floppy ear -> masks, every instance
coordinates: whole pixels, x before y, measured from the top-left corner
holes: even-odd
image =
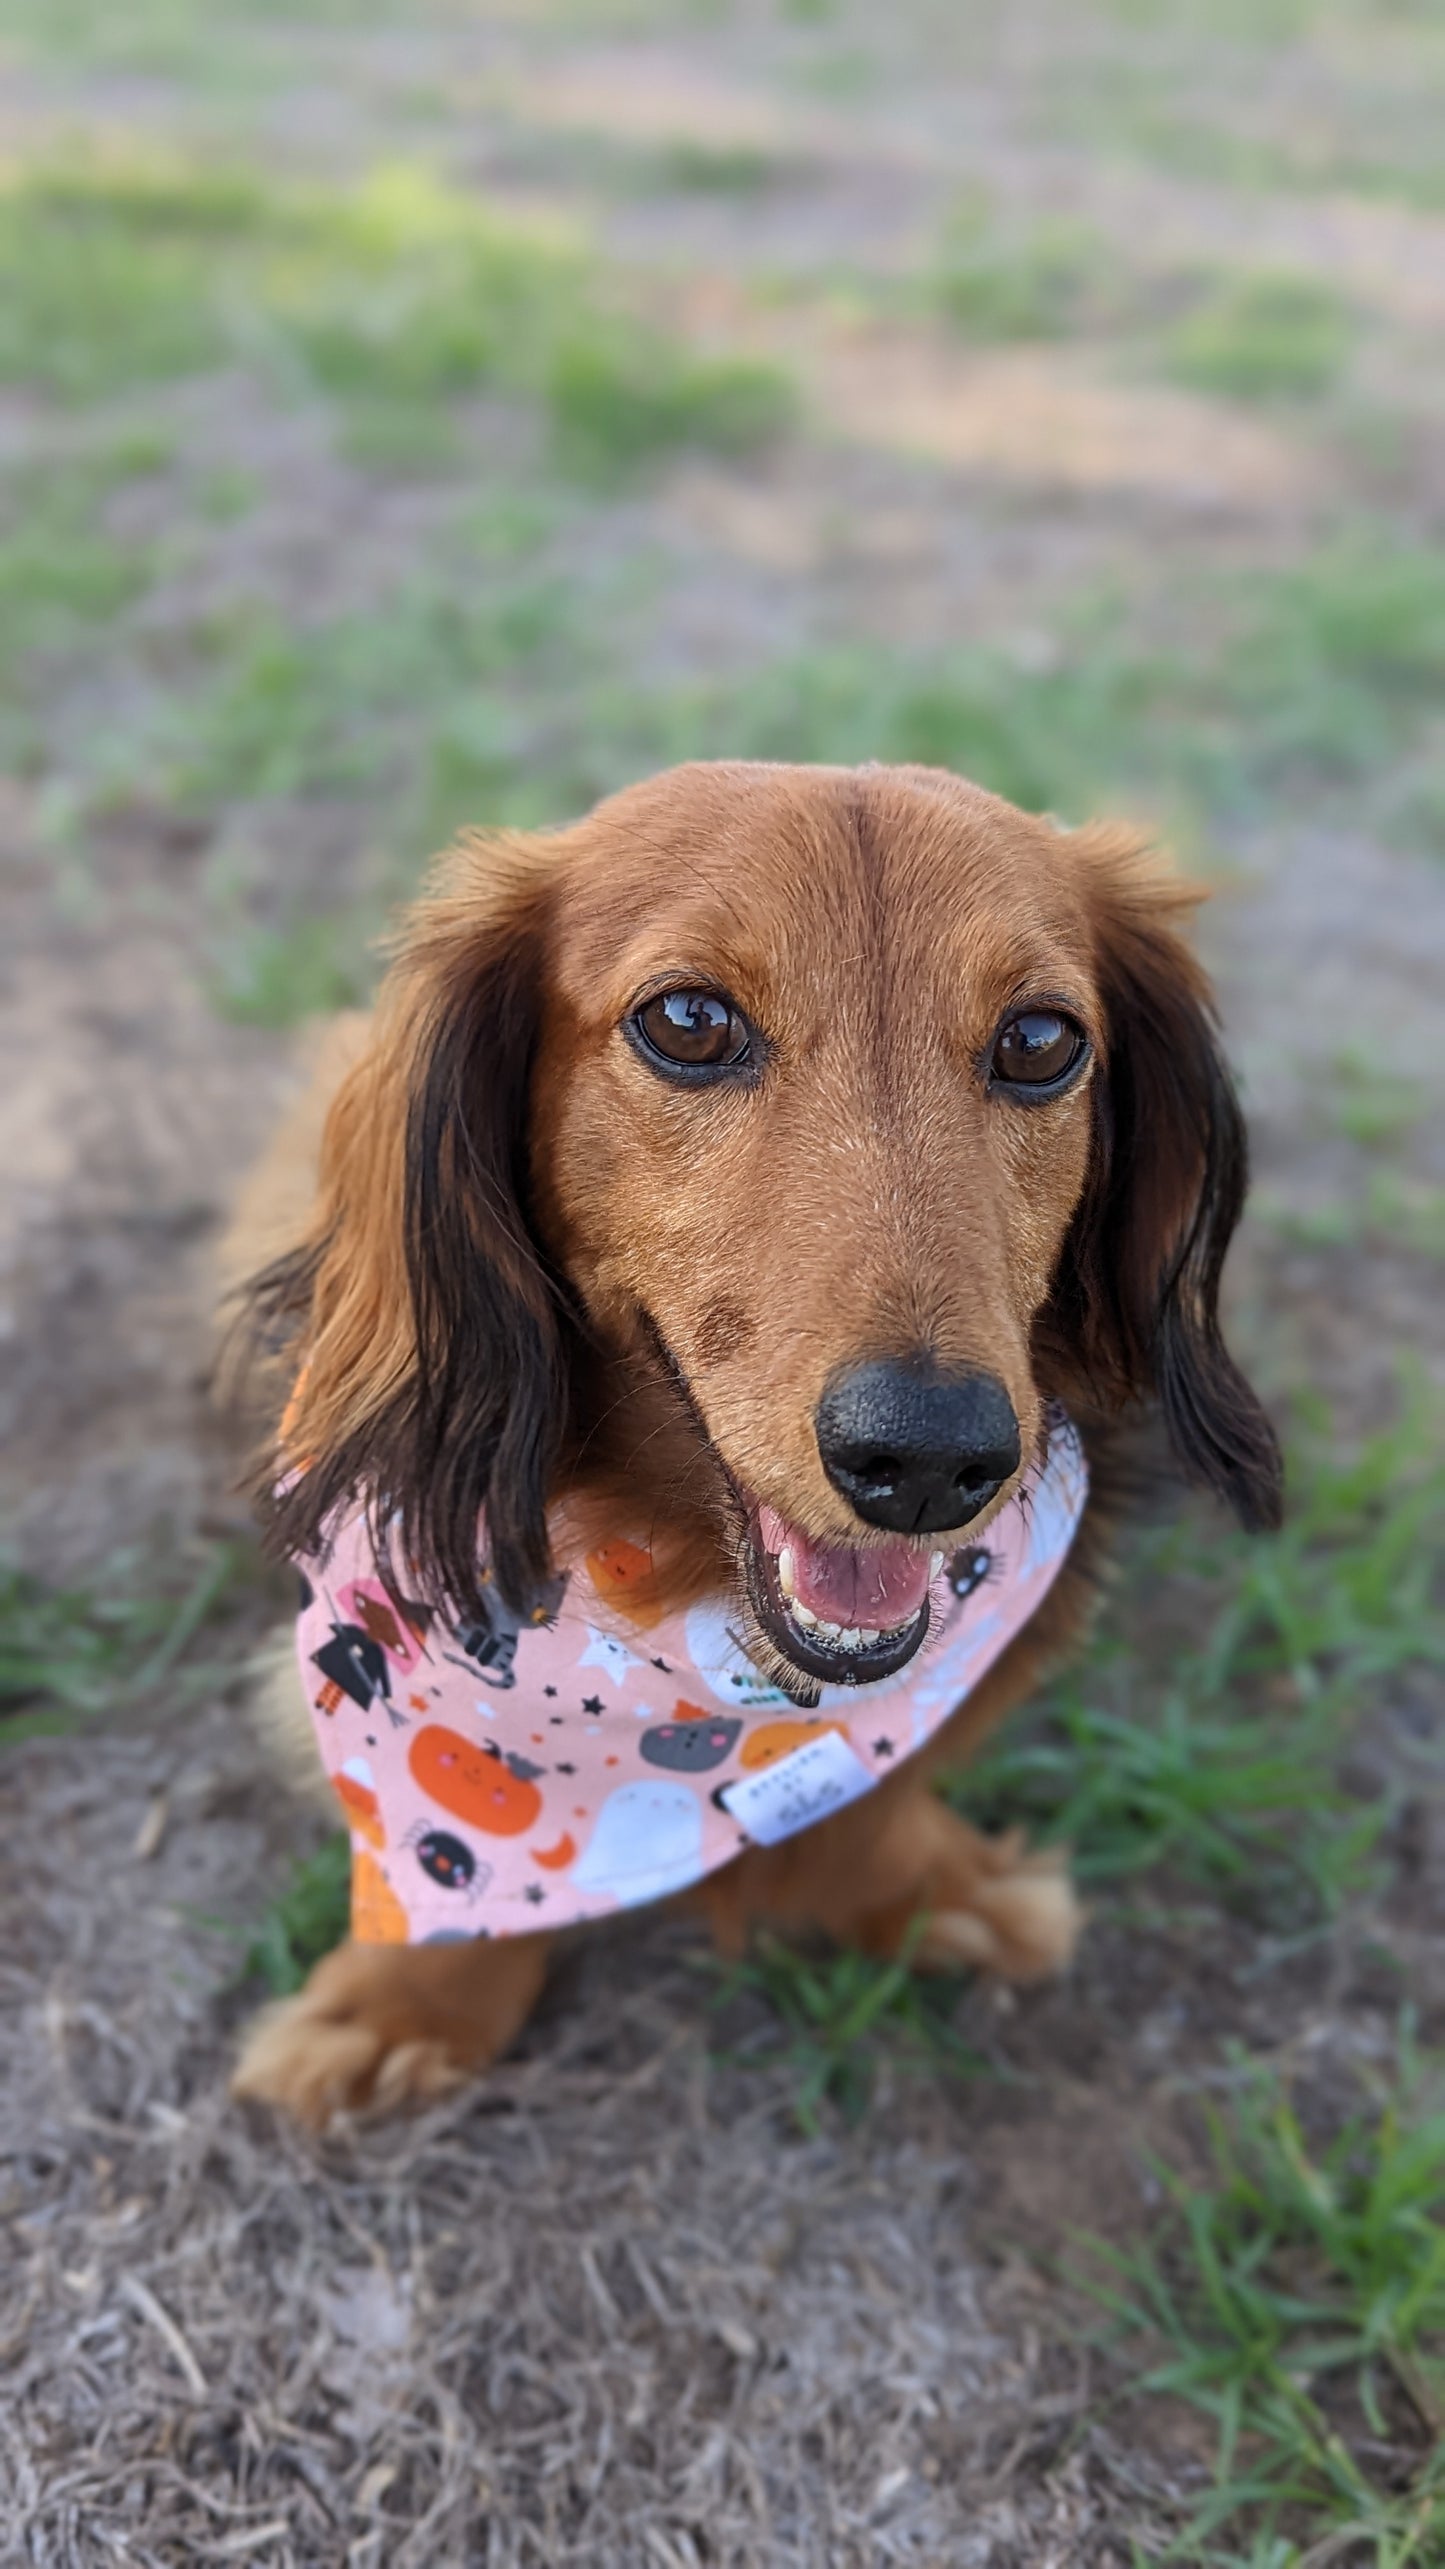
[[[1247,1188],[1247,1143],[1239,1104],[1219,1047],[1209,982],[1175,923],[1200,898],[1134,841],[1102,830],[1076,832],[1073,845],[1089,873],[1096,925],[1095,961],[1106,1018],[1108,1047],[1093,1089],[1095,1124],[1089,1178],[1069,1236],[1048,1313],[1049,1335],[1111,1408],[1142,1396],[1157,1396],[1176,1455],[1187,1471],[1213,1489],[1249,1528],[1273,1527],[1281,1521],[1282,1471],[1278,1445],[1266,1414],[1223,1343],[1218,1308],[1221,1271]]]
[[[545,876],[529,840],[463,841],[409,920],[379,1002],[371,1047],[339,1089],[325,1129],[318,1203],[308,1239],[254,1282],[253,1327],[288,1339],[296,1386],[260,1489],[276,1542],[290,1554],[315,1550],[336,1507],[364,1495],[377,1534],[394,1525],[406,1574],[430,1600],[481,1617],[477,1519],[485,1509],[488,1565],[507,1602],[526,1613],[551,1572],[545,1505],[567,1425],[572,1328],[562,1287],[536,1241],[529,1216],[529,1107],[545,952]]]

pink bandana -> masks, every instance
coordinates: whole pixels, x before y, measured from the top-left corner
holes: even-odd
[[[352,1934],[366,1942],[430,1941],[557,1929],[685,1890],[753,1844],[775,1844],[865,1793],[937,1731],[1036,1611],[1069,1551],[1088,1492],[1084,1455],[1072,1424],[1056,1418],[1044,1462],[980,1539],[952,1552],[932,1586],[929,1637],[904,1671],[869,1685],[825,1687],[817,1712],[802,1714],[747,1658],[722,1599],[649,1620],[627,1602],[651,1568],[646,1547],[621,1536],[569,1565],[545,1621],[522,1624],[490,1589],[486,1622],[455,1629],[422,1605],[395,1606],[379,1576],[361,1508],[342,1521],[321,1558],[306,1563],[297,1645],[322,1761],[352,1833]]]

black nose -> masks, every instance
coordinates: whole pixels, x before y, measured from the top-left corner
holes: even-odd
[[[923,1533],[965,1525],[986,1506],[1020,1462],[1018,1422],[1005,1388],[988,1373],[946,1374],[925,1361],[871,1361],[834,1378],[817,1407],[815,1428],[820,1455],[828,1477],[865,1522],[900,1533]]]

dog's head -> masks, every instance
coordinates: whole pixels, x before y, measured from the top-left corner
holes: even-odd
[[[1251,1523],[1276,1521],[1280,1470],[1271,1431],[1218,1333],[1218,1278],[1246,1179],[1241,1118],[1215,1042],[1205,981],[1176,924],[1194,897],[1126,834],[1097,828],[1065,833],[943,773],[715,765],[683,768],[619,795],[567,831],[463,841],[410,919],[378,1013],[374,1044],[333,1107],[314,1235],[260,1296],[294,1314],[305,1368],[290,1437],[308,1467],[283,1500],[282,1531],[299,1545],[355,1490],[400,1522],[412,1569],[462,1609],[474,1602],[479,1509],[499,1585],[519,1602],[547,1578],[547,1502],[597,1480],[625,1493],[634,1523],[704,1525],[736,1574],[774,1672],[807,1683],[881,1677],[905,1663],[926,1631],[930,1555],[1007,1504],[1039,1446],[1051,1397],[1109,1411],[1157,1395],[1180,1459]]]

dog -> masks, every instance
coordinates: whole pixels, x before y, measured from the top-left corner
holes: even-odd
[[[234,2083],[309,2122],[426,2099],[479,2072],[512,2042],[540,1991],[554,1934],[647,1898],[688,1899],[732,1952],[759,1920],[939,1969],[973,1963],[1026,1982],[1068,1962],[1080,1915],[1060,1856],[978,1833],[932,1792],[1085,1629],[1108,1531],[1111,1440],[1126,1415],[1155,1404],[1180,1465],[1254,1528],[1278,1523],[1282,1473],[1272,1428],[1220,1336],[1219,1277],[1246,1190],[1246,1142],[1203,971],[1181,931],[1198,897],[1140,837],[1112,824],[1065,830],[940,770],[692,763],[625,790],[568,828],[464,835],[404,922],[373,1018],[340,1028],[289,1131],[251,1185],[241,1237],[276,1246],[244,1297],[273,1420],[257,1483],[272,1543],[303,1566],[302,1664],[323,1762],[353,1832],[353,1936],[250,2033]]]

